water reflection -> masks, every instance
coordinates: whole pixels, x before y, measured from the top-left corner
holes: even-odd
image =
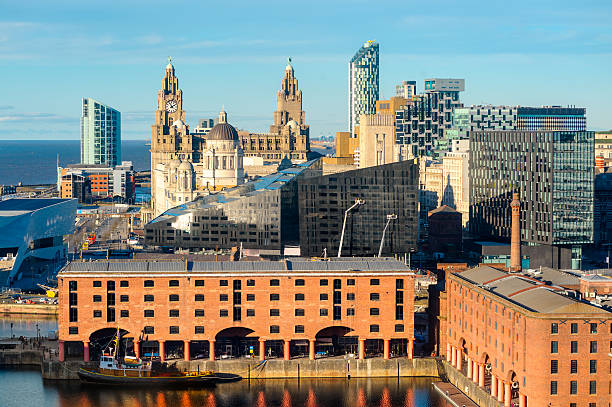
[[[56,316],[48,316],[21,314],[0,314],[0,338],[6,338],[11,337],[11,332],[16,337],[22,336],[31,337],[37,337],[37,324],[40,336],[48,336],[49,331],[57,331],[58,325]]]
[[[39,371],[7,370],[0,370],[0,382],[4,388],[12,391],[0,391],[0,407],[21,407],[28,405],[55,407],[146,407],[150,406],[171,407],[335,407],[439,407],[447,405],[433,390],[431,385],[432,379],[425,378],[409,379],[317,379],[287,380],[255,380],[224,384],[211,389],[193,389],[189,390],[150,388],[101,388],[81,385],[77,382],[57,383],[43,383]]]
[[[90,407],[117,407],[121,406],[134,407],[156,406],[163,407],[193,407],[197,406],[216,407],[303,407],[330,406],[355,407],[441,407],[445,404],[432,390],[431,379],[356,379],[347,380],[336,379],[304,379],[300,381],[294,380],[252,380],[250,384],[246,381],[235,383],[222,384],[212,389],[168,390],[152,389],[113,389],[82,386],[78,384],[60,385],[44,385],[56,388],[59,407],[71,407],[76,405]]]

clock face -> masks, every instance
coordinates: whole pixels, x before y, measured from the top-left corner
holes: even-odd
[[[178,107],[178,106],[177,102],[173,99],[167,101],[165,107],[168,112],[173,113],[177,111]]]

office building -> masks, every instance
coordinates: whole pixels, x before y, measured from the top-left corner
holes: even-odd
[[[46,284],[50,280],[54,279],[57,272],[66,262],[68,249],[64,244],[63,237],[72,234],[74,230],[77,203],[77,199],[37,199],[14,198],[0,201],[0,286],[27,289],[37,288],[37,283]]]
[[[445,320],[447,344],[441,343],[440,352],[445,354],[448,362],[505,406],[608,406],[610,401],[610,353],[612,349],[612,313],[564,295],[562,289],[517,273],[508,273],[485,265],[461,272],[446,272],[445,300],[440,305],[440,321]]]
[[[454,110],[462,106],[458,93],[464,90],[464,79],[425,79],[425,93],[420,94],[407,101],[405,106],[396,112],[396,143],[402,145],[412,157],[432,156],[437,140],[443,138],[446,131],[452,128],[452,115]]]
[[[343,229],[344,233],[342,252],[342,256],[370,256],[378,254],[388,215],[396,215],[397,219],[391,220],[384,236],[383,254],[407,253],[416,248],[418,227],[418,165],[411,161],[403,161],[389,164],[316,177],[305,178],[299,181],[299,200],[300,244],[302,255],[311,256],[337,256]],[[343,227],[345,213],[349,209],[345,226]],[[355,205],[358,199],[362,204]]]
[[[348,87],[349,91],[348,100],[348,119],[349,131],[351,135],[355,135],[359,125],[359,121],[362,114],[374,114],[376,111],[376,101],[379,100],[379,44],[373,41],[367,41],[356,53],[352,58],[349,64],[348,81]]]
[[[191,249],[230,249],[234,247],[241,247],[257,254],[272,255],[282,255],[286,245],[294,246],[299,245],[298,193],[297,186],[298,179],[312,174],[321,175],[321,162],[315,161],[292,165],[287,158],[279,168],[278,172],[214,194],[209,194],[168,209],[145,226],[145,243],[151,246]]]
[[[565,131],[586,131],[586,112],[584,108],[559,107],[531,107],[511,106],[473,105],[465,108],[456,108],[453,113],[453,124],[451,129],[445,130],[444,136],[436,141],[434,149],[434,157],[444,156],[451,148],[452,140],[461,139],[469,139],[470,133],[479,130],[542,130]]]
[[[59,360],[78,355],[86,361],[98,359],[103,348],[118,329],[122,335],[121,346],[128,354],[165,361],[170,354],[188,361],[197,356],[213,360],[221,358],[250,356],[263,360],[270,357],[290,358],[304,356],[311,360],[318,354],[331,356],[352,354],[361,359],[380,354],[386,359],[392,356],[407,356],[412,359],[414,340],[413,316],[415,275],[404,264],[390,258],[360,258],[319,260],[297,258],[278,261],[194,262],[190,261],[115,261],[73,262],[67,265],[58,276],[60,299],[58,318],[59,342]]]
[[[390,99],[376,101],[376,114],[363,114],[360,119],[359,133],[356,138],[359,144],[359,161],[356,165],[362,168],[402,161],[413,156],[407,156],[407,149],[396,143],[395,112],[406,104],[406,99],[402,97],[391,97]]]
[[[109,167],[113,167],[121,163],[121,116],[120,112],[91,98],[82,98],[82,105],[81,128],[81,164],[102,165]]]
[[[90,165],[80,164],[68,165],[66,168],[58,167],[58,188],[61,198],[77,198],[80,203],[90,203],[95,200],[105,199],[109,198],[114,199],[119,198],[125,203],[134,202],[135,192],[135,174],[132,162],[125,161],[114,167],[108,167],[101,165]]]
[[[577,131],[518,131],[473,131],[470,137],[470,163],[469,176],[471,184],[470,221],[470,231],[481,239],[508,240],[510,236],[510,202],[513,192],[518,192],[521,203],[521,240],[528,245],[541,247],[541,258],[532,260],[531,268],[540,265],[558,268],[580,268],[581,252],[582,245],[593,243],[594,157],[593,132]],[[561,254],[562,248],[571,249],[571,258]]]
[[[547,130],[570,131],[586,131],[586,108],[551,106],[544,106],[542,107],[519,107],[517,110],[517,130]]]
[[[194,135],[204,136],[206,135],[210,132],[217,122],[217,120],[215,119],[209,118],[211,119],[199,119],[198,124],[195,128],[193,132]]]

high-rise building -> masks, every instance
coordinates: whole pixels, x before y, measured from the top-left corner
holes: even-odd
[[[404,81],[400,84],[396,86],[396,95],[397,97],[401,97],[407,99],[409,99],[416,95],[417,93],[416,81]]]
[[[517,130],[547,130],[570,131],[586,131],[586,108],[551,106],[544,106],[542,107],[519,107],[517,111]]]
[[[376,102],[379,98],[379,44],[373,41],[367,41],[357,52],[350,61],[348,79],[349,79],[348,122],[351,135],[355,135],[361,114],[374,114],[376,111]]]
[[[120,112],[91,98],[82,98],[82,105],[81,128],[81,164],[87,164],[102,165],[112,167],[121,163],[121,116]]]
[[[470,136],[470,180],[471,184],[470,227],[472,233],[479,237],[506,240],[510,238],[510,204],[513,192],[518,192],[521,203],[521,241],[533,246],[542,246],[545,259],[537,260],[541,264],[550,261],[549,267],[580,268],[581,245],[593,243],[594,157],[594,133],[587,131],[516,131],[473,131]],[[561,248],[571,248],[571,262],[567,259],[561,259]]]
[[[469,139],[470,132],[478,130],[543,130],[566,131],[586,131],[586,108],[560,107],[533,107],[478,105],[473,105],[468,107],[454,109],[452,128],[444,131],[444,137],[438,139],[435,144],[434,153],[436,157],[443,156],[451,147],[452,139]]]
[[[464,90],[464,79],[425,79],[425,93],[417,95],[407,101],[405,106],[396,112],[396,143],[404,146],[413,157],[431,156],[437,140],[444,137],[445,131],[452,128],[452,113],[457,108],[462,107],[458,93]]]

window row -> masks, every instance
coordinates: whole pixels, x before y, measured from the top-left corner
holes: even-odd
[[[551,341],[551,354],[555,354],[559,353],[559,346],[558,341]],[[570,344],[570,353],[574,354],[579,352],[578,351],[578,341],[571,341]],[[589,344],[589,352],[592,353],[597,353],[597,341],[590,341]]]
[[[559,364],[558,360],[551,360],[551,364],[550,371],[551,374],[555,374],[559,373]],[[570,360],[570,374],[578,374],[578,360]],[[589,374],[593,374],[597,373],[597,360],[589,360]]]
[[[592,379],[589,383],[589,394],[593,395],[597,394],[597,381]],[[558,381],[550,381],[550,395],[558,395]],[[578,393],[578,385],[577,381],[570,381],[569,386],[570,394],[574,395]]]
[[[155,280],[144,280],[143,286],[147,288],[155,287]],[[168,280],[168,287],[180,287],[180,281],[178,280]],[[106,282],[107,290],[111,291],[115,289],[115,281],[111,280]],[[404,279],[396,279],[396,289],[404,289]],[[118,285],[123,288],[127,288],[131,286],[129,280],[121,280]],[[334,289],[341,289],[341,279],[333,279],[333,285]],[[303,279],[294,279],[294,286],[305,286],[305,280]],[[370,286],[376,286],[380,285],[380,279],[373,278],[369,280]],[[71,291],[77,291],[77,281],[69,281],[69,286]],[[102,280],[94,280],[91,285],[96,288],[102,288]],[[280,279],[270,279],[269,284],[271,286],[280,286]],[[204,280],[196,279],[194,283],[196,287],[201,287],[205,285]],[[234,289],[241,289],[241,280],[233,280]],[[329,283],[328,279],[319,279],[319,286],[328,286]],[[255,280],[249,278],[246,282],[246,286],[250,287],[255,286]],[[355,279],[346,279],[346,286],[355,286]],[[229,286],[229,280],[222,279],[224,280],[219,280],[219,286]]]
[[[598,323],[588,323],[589,333],[592,334],[597,334],[598,332]],[[579,332],[579,324],[577,323],[571,323],[570,326],[570,333],[573,334],[578,334]],[[551,334],[559,334],[559,324],[557,323],[551,323]],[[612,325],[610,325],[611,334],[612,332]]]

